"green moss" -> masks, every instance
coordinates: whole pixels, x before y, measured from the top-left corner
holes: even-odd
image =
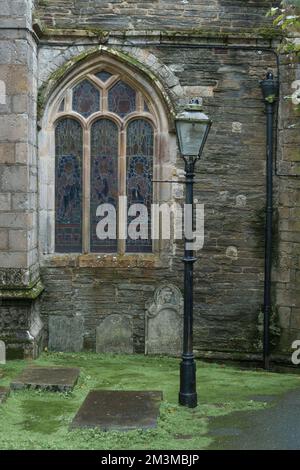
[[[160,91],[169,106],[169,110],[171,114],[175,114],[171,101],[167,93],[162,87],[158,78],[146,67],[138,60],[131,56],[131,55],[118,50],[107,48],[104,46],[100,45],[88,49],[68,61],[52,73],[47,81],[39,89],[37,102],[38,106],[38,120],[41,119],[47,100],[53,89],[59,82],[76,64],[97,53],[104,52],[112,56],[114,56],[126,63],[136,68],[141,72],[143,72],[147,77]]]
[[[39,88],[37,102],[37,114],[38,120],[40,120],[44,111],[44,109],[48,96],[49,96],[54,85],[56,85],[73,66],[87,57],[93,54],[100,49],[96,46],[95,48],[89,49],[76,56],[68,61],[52,73],[47,81]]]
[[[256,28],[254,30],[255,34],[262,37],[267,40],[270,40],[278,38],[278,39],[283,38],[283,34],[282,31],[277,28],[273,26],[266,26],[262,27]]]
[[[23,299],[34,300],[43,292],[44,288],[44,287],[41,281],[39,281],[30,285],[26,288],[10,289],[0,289],[0,299]]]
[[[48,6],[49,6],[50,3],[49,0],[39,0],[38,5],[39,7]]]
[[[234,30],[213,30],[202,28],[194,28],[186,30],[165,30],[160,33],[162,37],[163,36],[174,39],[186,36],[187,37],[202,37],[220,39],[226,41],[230,38],[254,38],[261,37],[265,39],[270,40],[283,37],[282,33],[279,29],[272,26],[265,26],[263,27],[254,28],[250,29]]]
[[[56,353],[48,354],[44,353],[34,364],[42,366],[69,366],[80,367],[81,373],[79,381],[73,392],[69,394],[62,394],[33,391],[12,392],[6,403],[0,407],[0,449],[148,449],[181,450],[204,449],[212,444],[213,439],[207,436],[210,417],[227,415],[235,411],[258,410],[268,405],[251,400],[253,395],[277,395],[300,386],[300,377],[293,375],[282,375],[258,371],[240,370],[235,368],[212,364],[198,363],[198,388],[200,405],[195,409],[191,410],[177,406],[179,359],[138,356],[99,355],[91,353],[65,354]],[[126,433],[110,432],[103,433],[96,430],[84,430],[68,431],[69,424],[90,389],[102,389],[137,390],[162,390],[164,395],[158,427],[147,432],[131,431]],[[0,385],[7,385],[26,365],[26,361],[12,361],[0,367],[4,375],[0,381]]]

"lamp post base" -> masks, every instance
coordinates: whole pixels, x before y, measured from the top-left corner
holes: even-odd
[[[180,366],[180,382],[179,403],[180,405],[190,407],[188,408],[193,408],[197,407],[196,379],[196,365],[193,358],[188,360],[183,359]]]
[[[194,408],[197,407],[197,394],[196,392],[189,394],[187,394],[179,392],[179,403],[181,406],[185,406],[190,408]]]

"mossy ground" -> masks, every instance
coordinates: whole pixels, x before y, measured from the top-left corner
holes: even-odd
[[[252,395],[278,395],[300,386],[300,377],[296,375],[267,373],[260,371],[242,370],[232,367],[214,364],[197,363],[197,372],[199,405],[194,411],[177,406],[178,384],[178,368],[179,360],[170,358],[136,356],[100,355],[89,353],[75,354],[45,353],[33,364],[47,366],[77,366],[81,371],[79,382],[71,394],[63,394],[35,391],[21,391],[12,393],[6,403],[0,406],[0,449],[124,449],[197,450],[204,449],[213,444],[212,437],[207,437],[210,417],[229,414],[234,411],[254,410],[268,405],[251,399]],[[164,400],[157,429],[147,431],[115,432],[100,432],[96,430],[83,430],[69,431],[68,426],[90,389],[147,390],[163,390]],[[0,367],[0,385],[7,385],[29,363],[25,361],[11,361]]]

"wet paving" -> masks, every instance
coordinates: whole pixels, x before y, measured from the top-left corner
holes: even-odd
[[[211,444],[210,449],[231,450],[300,450],[300,390],[298,389],[281,397],[259,396],[253,397],[251,399],[269,403],[270,407],[258,411],[240,412],[236,412],[226,416],[213,418],[210,423],[210,431],[208,436],[213,438],[214,442]]]

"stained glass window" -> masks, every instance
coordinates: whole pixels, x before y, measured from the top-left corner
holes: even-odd
[[[99,111],[100,107],[100,91],[91,83],[87,80],[83,80],[83,81],[73,88],[73,110],[79,113],[84,117],[88,117],[95,112]]]
[[[117,252],[117,239],[99,239],[96,232],[98,222],[103,218],[96,215],[98,206],[105,203],[110,204],[117,210],[118,192],[118,128],[116,124],[110,120],[106,119],[102,119],[95,122],[91,129],[91,201],[90,205],[91,209],[91,230],[90,239],[92,252]]]
[[[108,103],[109,111],[117,114],[123,118],[128,114],[136,110],[136,91],[127,84],[122,81],[118,81],[109,91],[108,96]]]
[[[133,204],[143,204],[147,209],[148,215],[136,228],[136,232],[147,233],[149,239],[144,239],[140,238],[135,240],[128,238],[126,250],[129,252],[152,252],[151,231],[151,214],[152,192],[153,156],[153,129],[151,124],[147,121],[143,119],[138,119],[133,121],[128,125],[127,132],[127,186],[128,208]],[[128,224],[132,223],[135,217],[128,217]],[[138,218],[141,214],[137,213]]]
[[[104,70],[101,70],[103,71],[97,73],[96,76],[98,78],[103,82],[106,82],[112,75],[112,74]]]
[[[55,250],[58,252],[82,252],[82,161],[83,141],[81,125],[74,119],[67,118],[58,122],[55,132],[56,164],[55,205],[55,216],[56,226],[55,235]]]
[[[60,99],[57,109],[60,117],[65,117],[58,121],[55,127],[55,178],[55,252],[82,252],[89,248],[92,253],[116,253],[124,250],[124,243],[118,240],[118,233],[123,232],[127,225],[119,226],[118,213],[119,196],[127,193],[128,207],[132,212],[128,214],[127,227],[129,231],[125,245],[126,252],[152,252],[151,227],[152,183],[154,150],[154,130],[150,120],[143,118],[143,112],[152,113],[152,105],[142,94],[138,100],[138,91],[107,70],[98,68],[92,79],[90,74],[73,86]],[[136,113],[125,127],[120,128],[118,116],[123,118],[134,112]],[[89,122],[88,118],[101,109],[102,114]],[[126,152],[126,163],[123,159],[123,152]],[[123,143],[123,132],[127,140]],[[139,118],[137,110],[141,111]],[[134,231],[135,237],[130,237]],[[110,112],[105,114],[106,109]]]

